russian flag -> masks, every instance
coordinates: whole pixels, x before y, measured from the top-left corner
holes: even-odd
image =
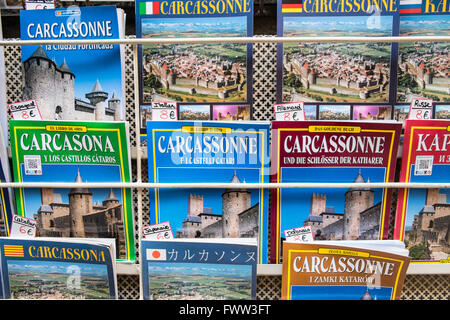
[[[400,11],[399,9],[400,14],[411,13],[422,13],[422,0],[401,0],[400,3]]]
[[[152,1],[150,2],[140,2],[139,5],[139,14],[142,15],[155,15],[160,14],[160,12],[159,8],[160,2],[156,2]]]

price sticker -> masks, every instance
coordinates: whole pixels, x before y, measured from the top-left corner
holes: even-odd
[[[8,105],[11,115],[12,119],[17,120],[42,120],[42,117],[36,102],[35,100],[26,100],[28,101],[23,101],[15,103],[9,104]]]
[[[161,240],[163,240],[174,239],[171,227],[169,222],[164,222],[162,223],[156,224],[143,227],[143,233],[144,239]]]
[[[25,3],[25,9],[28,10],[51,9],[54,9],[55,7],[55,1],[53,0],[26,0]]]
[[[11,224],[10,237],[29,238],[34,238],[36,234],[36,220],[31,219],[24,217],[19,216],[17,215],[13,215],[12,223]]]
[[[293,102],[291,103],[275,104],[274,107],[275,116],[275,120],[280,121],[304,121],[305,119],[304,102]]]
[[[308,225],[309,226],[304,226],[292,229],[286,230],[284,231],[285,235],[286,241],[303,242],[310,242],[314,241],[314,239],[312,231],[312,227]]]
[[[428,120],[432,118],[433,99],[417,98],[413,98],[415,99],[412,99],[409,113],[408,118],[409,119],[424,120]]]
[[[152,102],[151,105],[151,120],[168,121],[173,121],[178,120],[177,111],[177,102],[173,101],[168,101],[170,102]]]

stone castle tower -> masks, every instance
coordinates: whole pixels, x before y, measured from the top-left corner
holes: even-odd
[[[249,190],[245,189],[226,189],[222,196],[222,223],[223,237],[232,238],[239,237],[239,214],[244,211],[251,207],[251,194]],[[240,179],[239,179],[235,173],[230,183],[241,183]]]
[[[92,212],[93,210],[92,192],[87,188],[73,188],[69,193],[69,201],[70,237],[85,237],[85,232],[83,220],[83,215],[88,212]],[[75,180],[76,183],[83,183],[83,180],[81,176],[79,170]]]
[[[74,84],[75,76],[70,70],[65,60],[59,67],[56,62],[48,57],[43,48],[40,45],[37,50],[23,63],[24,73],[24,82],[23,99],[26,100],[34,99],[38,106],[42,115],[43,119],[54,119],[56,110],[63,110],[64,114],[69,118],[73,116],[72,112],[74,108],[75,99],[74,94]]]
[[[348,240],[354,240],[358,239],[359,235],[360,219],[360,213],[369,208],[373,206],[374,198],[374,191],[369,188],[361,187],[356,188],[350,188],[345,194],[344,223],[344,238]],[[357,176],[354,181],[354,183],[365,183],[365,182],[360,170]]]

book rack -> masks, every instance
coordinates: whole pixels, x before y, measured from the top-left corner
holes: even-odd
[[[130,123],[130,143],[132,159],[132,176],[134,182],[117,184],[132,189],[135,215],[136,264],[117,262],[119,299],[140,299],[139,264],[139,252],[138,248],[142,233],[142,227],[149,224],[149,203],[148,188],[206,188],[234,188],[232,184],[160,184],[147,183],[148,174],[146,148],[138,145],[140,130],[137,48],[138,44],[150,42],[151,39],[136,39],[133,35],[115,42],[125,45],[125,101],[126,111],[125,120]],[[450,37],[357,37],[319,38],[281,38],[265,36],[257,36],[250,38],[158,39],[158,43],[165,42],[187,42],[191,41],[212,42],[253,42],[253,120],[274,120],[272,107],[276,100],[276,44],[280,42],[317,41],[381,42],[432,41],[450,42]],[[449,299],[450,264],[410,264],[402,293],[402,299],[408,300],[421,299]],[[112,40],[76,41],[63,40],[41,41],[21,41],[17,39],[7,39],[0,42],[4,47],[7,103],[21,101],[22,93],[22,75],[20,45],[43,44],[64,44],[85,42],[94,43],[112,43]],[[258,265],[258,276],[257,299],[276,300],[281,298],[281,264]],[[399,183],[370,183],[371,188],[420,188],[431,187],[450,188],[450,183],[429,184]],[[302,188],[317,187],[318,183],[283,183],[271,184],[247,184],[252,188]],[[14,183],[1,183],[1,187],[29,187],[44,186],[44,184]],[[349,184],[321,184],[322,187],[335,188],[349,187]],[[83,188],[102,188],[100,183],[84,183]],[[70,187],[68,183],[51,185],[55,188]],[[396,206],[392,205],[394,211]]]

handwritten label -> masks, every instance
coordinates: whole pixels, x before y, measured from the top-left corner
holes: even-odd
[[[408,119],[427,120],[431,119],[432,117],[433,100],[431,99],[419,98],[414,98],[413,100],[412,98],[409,114]]]
[[[143,227],[143,235],[145,239],[160,240],[174,239],[173,235],[171,227],[169,222],[165,222],[157,224]]]
[[[284,231],[285,235],[286,241],[305,242],[310,242],[314,241],[314,239],[311,226],[307,225],[309,226],[304,226],[292,229],[286,230]]]
[[[19,216],[17,215],[13,215],[12,223],[11,226],[10,237],[30,238],[34,238],[36,234],[36,222],[35,220],[24,217]]]
[[[293,102],[291,103],[275,104],[274,107],[275,116],[275,120],[282,121],[305,121],[304,102]]]
[[[152,120],[167,121],[171,121],[178,120],[177,111],[177,102],[173,101],[168,101],[170,102],[152,102],[151,105],[151,116]]]
[[[23,101],[15,103],[9,104],[8,105],[11,115],[11,117],[15,120],[42,120],[42,117],[36,102],[35,100],[26,100],[28,101]]]
[[[48,9],[54,9],[55,7],[55,5],[54,0],[26,0],[25,3],[25,9],[28,10]]]

